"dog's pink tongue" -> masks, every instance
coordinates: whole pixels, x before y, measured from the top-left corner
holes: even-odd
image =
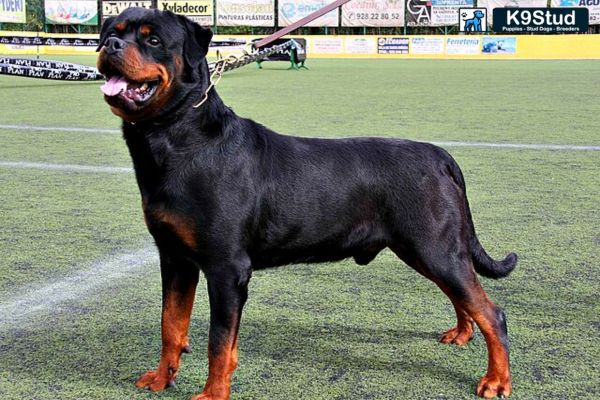
[[[118,95],[122,91],[127,90],[127,82],[125,78],[121,77],[113,76],[101,86],[101,89],[104,94],[108,96],[113,96]]]

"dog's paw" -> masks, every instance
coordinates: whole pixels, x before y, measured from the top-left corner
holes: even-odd
[[[150,390],[154,392],[163,390],[169,387],[175,386],[175,380],[168,377],[167,374],[160,374],[156,371],[148,371],[141,376],[135,383],[136,387],[142,389],[146,389]]]
[[[192,397],[190,400],[229,400],[230,397],[228,395],[224,396],[219,396],[202,392],[201,394]]]
[[[205,387],[203,391],[199,395],[193,396],[190,400],[230,400],[230,389],[228,385],[226,386],[211,386]]]
[[[509,397],[512,391],[512,386],[510,378],[503,379],[492,375],[487,375],[483,378],[482,378],[477,388],[477,395],[486,399],[491,399],[497,397]]]
[[[472,339],[473,335],[473,329],[471,325],[466,325],[468,326],[460,330],[457,326],[445,332],[440,336],[439,341],[444,344],[449,344],[464,345],[468,343]]]

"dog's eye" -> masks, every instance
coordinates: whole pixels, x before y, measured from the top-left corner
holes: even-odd
[[[159,40],[156,36],[152,36],[148,39],[148,43],[153,46],[157,46],[161,44],[160,38]]]

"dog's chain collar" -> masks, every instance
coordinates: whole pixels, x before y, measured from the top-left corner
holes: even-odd
[[[212,88],[218,84],[222,77],[222,74],[227,70],[227,66],[235,63],[239,61],[239,58],[233,55],[231,55],[226,58],[219,58],[215,63],[211,63],[210,67],[213,67],[213,71],[210,76],[210,83],[208,87],[204,93],[202,98],[197,104],[193,105],[193,108],[198,108],[208,100],[208,95]],[[217,53],[217,56],[220,57],[220,53]]]

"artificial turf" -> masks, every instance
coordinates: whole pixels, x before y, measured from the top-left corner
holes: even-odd
[[[191,331],[193,354],[184,356],[177,387],[156,395],[136,390],[131,382],[141,373],[157,365],[160,345],[160,283],[157,263],[129,271],[65,302],[29,312],[14,305],[24,296],[93,268],[114,255],[130,253],[152,245],[141,215],[139,196],[132,174],[80,172],[0,167],[0,399],[183,399],[200,391],[207,372],[206,356],[208,317],[206,290],[199,290]],[[240,366],[233,381],[233,399],[474,399],[474,390],[487,365],[486,347],[479,332],[466,348],[437,344],[437,334],[455,324],[452,306],[441,292],[386,251],[365,268],[348,261],[330,264],[292,266],[254,273],[240,335]],[[284,64],[266,64],[262,72],[249,67],[228,73],[217,87],[224,101],[240,113],[283,133],[330,137],[358,135],[393,136],[423,140],[600,145],[600,123],[595,96],[600,79],[598,62],[540,62],[344,60],[308,60],[309,71],[284,71]],[[464,172],[477,231],[485,248],[498,258],[511,251],[519,252],[520,264],[509,278],[497,281],[481,279],[490,296],[507,312],[515,399],[597,399],[600,395],[600,311],[598,269],[600,262],[600,152],[449,147]],[[0,124],[118,129],[119,123],[103,102],[97,83],[50,82],[0,76]],[[129,167],[128,152],[118,133],[41,131],[0,128],[0,160]],[[22,315],[15,319],[5,314],[9,303]],[[67,60],[93,64],[92,57]]]

